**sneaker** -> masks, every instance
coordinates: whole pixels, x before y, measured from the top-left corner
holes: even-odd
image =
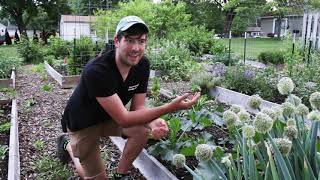
[[[70,141],[67,135],[65,134],[61,135],[57,138],[57,156],[63,164],[67,164],[70,160],[71,162],[71,158],[68,152],[65,148],[66,144]]]

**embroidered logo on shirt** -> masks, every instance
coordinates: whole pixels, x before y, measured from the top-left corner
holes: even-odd
[[[140,85],[139,84],[135,84],[137,85],[129,86],[128,91],[132,91],[136,89],[138,89],[136,88]]]

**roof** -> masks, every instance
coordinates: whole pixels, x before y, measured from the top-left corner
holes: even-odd
[[[284,18],[288,18],[299,17],[303,17],[303,14],[291,14],[289,15],[285,15]],[[261,18],[261,19],[276,18],[277,16],[276,15],[268,14],[259,18]]]
[[[260,32],[261,31],[261,27],[249,27],[245,30],[248,32]]]
[[[77,23],[81,22],[85,23],[94,22],[96,18],[95,16],[82,16],[66,15],[61,15],[61,21],[66,22],[77,22]]]
[[[5,28],[7,28],[7,30],[17,30],[19,28],[15,25],[9,25]]]

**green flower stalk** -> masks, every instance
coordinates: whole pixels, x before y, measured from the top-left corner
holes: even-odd
[[[316,110],[313,110],[315,111],[311,111],[307,116],[307,120],[308,119],[312,121],[320,121],[320,112]]]
[[[291,78],[287,77],[283,77],[285,78],[281,78],[277,85],[278,90],[280,94],[284,95],[288,95],[291,94],[291,93],[293,90],[295,86]]]
[[[312,107],[313,108],[317,110],[320,110],[320,92],[315,92],[311,94],[309,100],[310,103]]]
[[[172,163],[175,167],[180,168],[184,167],[184,165],[186,161],[186,157],[182,154],[176,154],[173,156]]]
[[[276,138],[272,140],[275,142],[273,143],[275,143],[279,150],[284,156],[288,156],[291,150],[292,145],[292,141],[288,140],[290,139],[282,138]]]
[[[233,111],[228,110],[223,113],[223,118],[226,123],[227,126],[231,126],[235,125],[236,121],[237,121],[238,117]]]
[[[267,115],[261,112],[257,113],[256,117],[253,123],[254,126],[256,131],[260,133],[264,134],[268,132],[272,129],[273,125],[273,120]]]
[[[288,139],[293,140],[291,139],[296,139],[298,135],[298,131],[296,127],[297,126],[290,125],[292,126],[288,126],[284,128],[284,134],[282,134],[286,137],[288,137]]]
[[[289,126],[296,126],[296,121],[294,119],[290,118],[289,120],[288,118],[286,125]]]
[[[247,103],[249,107],[250,107],[254,109],[258,109],[260,107],[262,100],[262,98],[258,95],[252,95],[254,96],[250,96]]]
[[[301,97],[300,99],[298,96],[292,94],[290,99],[290,96],[286,98],[286,100],[285,101],[290,103],[294,103],[292,104],[296,106],[297,106],[302,103]],[[292,101],[293,99],[293,102]]]
[[[246,125],[242,127],[243,136],[247,139],[253,138],[255,135],[255,130],[254,126],[250,125]]]
[[[278,114],[277,116],[277,114],[273,109],[269,108],[264,108],[260,111],[265,114],[266,114],[272,118],[273,120],[277,119]]]
[[[294,114],[295,110],[296,109],[294,105],[288,102],[284,102],[286,103],[282,103],[281,108],[282,108],[282,112],[284,116],[290,117]]]
[[[238,112],[237,116],[238,116],[240,121],[244,122],[248,122],[252,119],[250,119],[250,114],[245,110],[240,110],[242,111]]]
[[[295,114],[296,113],[298,115],[303,116],[307,115],[309,112],[309,108],[303,104],[299,104],[296,108]]]
[[[232,166],[230,159],[231,155],[229,152],[226,156],[222,157],[221,162],[221,163],[226,165],[227,167],[231,167],[231,164]]]
[[[230,110],[237,114],[238,113],[243,109],[241,106],[233,104],[232,106],[231,104]]]
[[[197,160],[201,161],[205,161],[205,162],[210,160],[212,158],[213,152],[210,146],[206,144],[199,144],[196,148],[195,152],[195,156]]]

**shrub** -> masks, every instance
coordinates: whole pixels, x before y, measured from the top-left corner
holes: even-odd
[[[49,39],[49,44],[48,48],[49,48],[47,56],[48,55],[52,55],[56,58],[64,58],[64,57],[69,55],[71,51],[71,49],[69,45],[68,46],[68,42],[63,40],[58,37],[50,36]]]
[[[1,55],[0,58],[0,79],[3,78],[9,78],[11,75],[12,68],[17,68],[19,67],[21,63],[21,59],[20,58],[5,56],[7,55]]]
[[[26,38],[22,38],[21,42],[18,45],[18,51],[21,56],[22,57],[24,62],[29,63],[38,63],[43,61],[43,54],[42,49],[38,43],[36,42],[30,41]]]
[[[258,57],[258,60],[264,63],[281,64],[285,63],[284,62],[284,52],[280,51],[277,51],[273,52],[261,52]]]

